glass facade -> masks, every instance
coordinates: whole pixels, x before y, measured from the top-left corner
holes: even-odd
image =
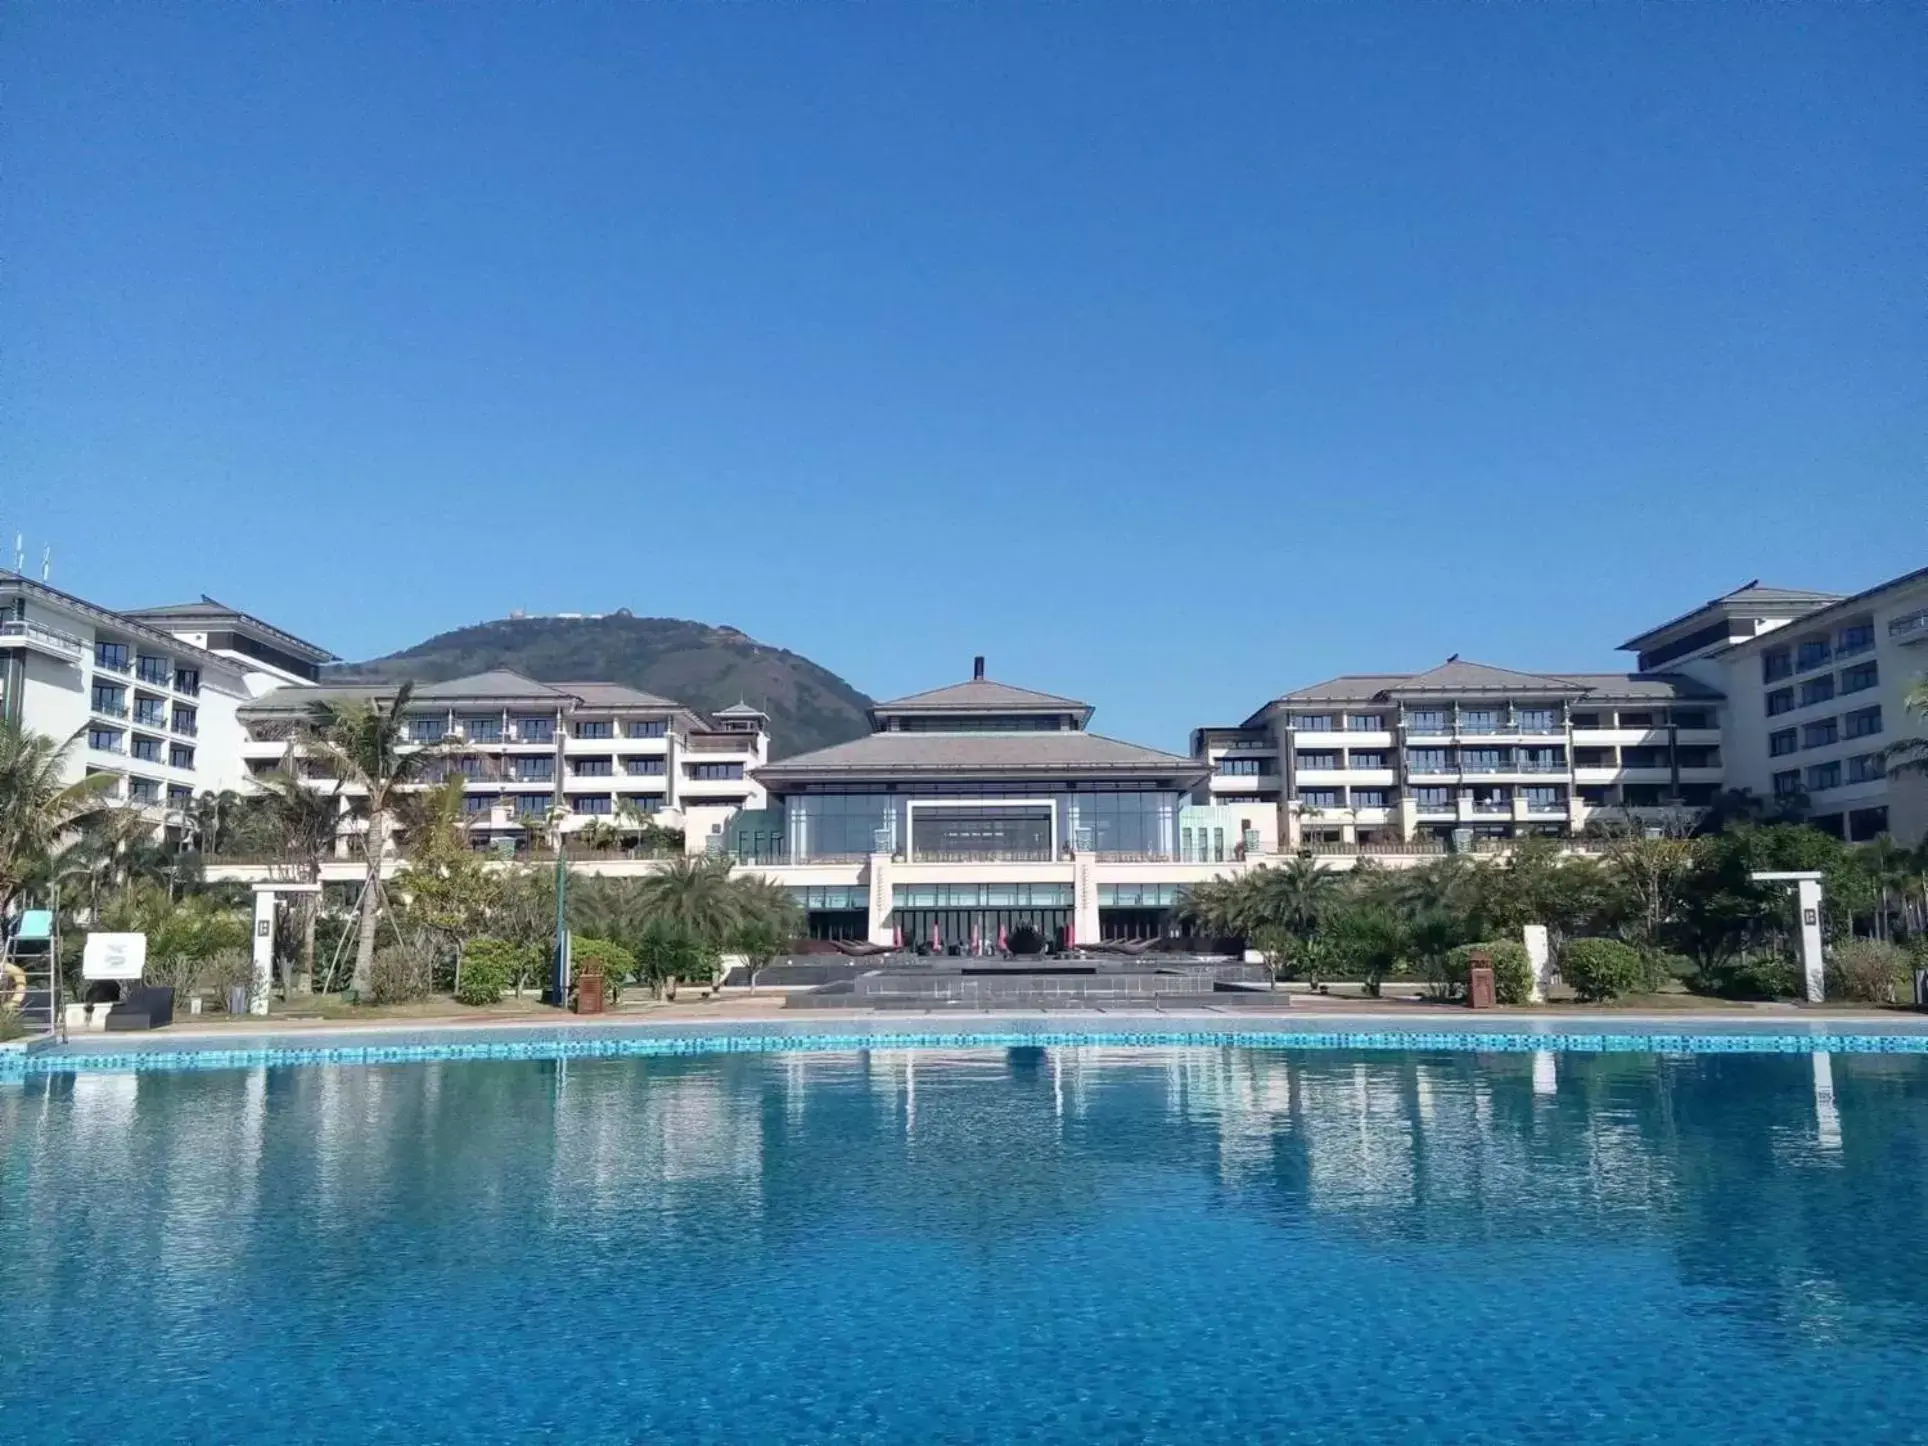
[[[1170,857],[1174,851],[1174,829],[1179,797],[1172,792],[1149,791],[1141,792],[1075,792],[1068,795],[1067,841],[1077,850]]]
[[[1046,861],[1053,857],[1054,812],[1048,802],[926,807],[912,810],[912,859],[922,861],[1013,860]]]
[[[874,852],[893,853],[899,848],[896,800],[881,793],[826,793],[797,795],[787,800],[786,817],[790,857],[798,861],[840,856],[863,856]]]

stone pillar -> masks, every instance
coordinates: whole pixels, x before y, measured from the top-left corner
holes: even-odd
[[[1295,852],[1301,847],[1303,840],[1303,822],[1298,808],[1288,803],[1284,809],[1286,826],[1285,849],[1289,852]]]
[[[1824,997],[1824,968],[1820,915],[1822,885],[1819,879],[1802,879],[1797,882],[1797,898],[1800,917],[1806,996],[1809,1003],[1821,1003]]]
[[[254,918],[252,948],[252,976],[249,994],[249,1012],[253,1015],[268,1015],[273,976],[274,922],[276,907],[276,893],[270,888],[256,887],[254,897]]]
[[[1397,824],[1401,841],[1410,843],[1416,838],[1418,823],[1418,804],[1408,793],[1403,793],[1398,802],[1398,813]]]
[[[1074,852],[1073,861],[1074,874],[1073,883],[1074,905],[1073,927],[1075,942],[1079,944],[1095,944],[1101,940],[1096,873],[1096,855],[1090,852]]]
[[[866,866],[869,906],[869,943],[888,946],[894,943],[894,922],[892,918],[893,895],[890,877],[891,867],[891,855],[884,853],[871,853]]]
[[[1530,924],[1523,927],[1523,942],[1528,958],[1532,981],[1528,1000],[1533,1003],[1545,1003],[1547,987],[1550,980],[1550,951],[1547,927],[1543,925]]]

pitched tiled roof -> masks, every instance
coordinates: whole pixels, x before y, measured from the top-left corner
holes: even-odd
[[[1597,696],[1602,698],[1718,700],[1725,696],[1721,692],[1684,675],[1667,673],[1622,673],[1618,674],[1572,674],[1562,675],[1587,690],[1588,697]]]
[[[307,655],[315,662],[333,662],[337,656],[327,650],[276,627],[262,619],[203,595],[195,602],[123,610],[123,615],[157,625],[169,622],[201,622],[240,621],[280,640],[295,651]]]
[[[744,702],[740,702],[715,712],[712,716],[718,718],[767,718],[768,715]]]
[[[683,705],[672,700],[624,685],[605,682],[559,682],[552,685],[554,689],[573,696],[592,707],[681,709]]]
[[[873,712],[929,710],[966,711],[1032,710],[1051,708],[1086,710],[1089,706],[1082,701],[1021,688],[985,679],[975,679],[873,704]]]
[[[846,743],[784,759],[755,770],[759,779],[773,782],[825,773],[853,776],[926,772],[1073,773],[1087,771],[1202,777],[1204,766],[1191,759],[1081,731],[1066,730],[1056,732],[960,733],[880,732]]]
[[[1545,691],[1559,693],[1578,692],[1575,685],[1563,677],[1527,673],[1461,660],[1455,657],[1428,671],[1410,676],[1387,687],[1387,694],[1424,693]]]
[[[1620,645],[1621,650],[1637,651],[1642,643],[1712,611],[1723,617],[1743,617],[1761,613],[1771,616],[1801,616],[1843,600],[1839,594],[1764,585],[1757,579],[1648,628]]]
[[[437,682],[418,684],[413,695],[425,699],[526,699],[559,702],[570,696],[557,686],[541,683],[511,670],[498,669]]]

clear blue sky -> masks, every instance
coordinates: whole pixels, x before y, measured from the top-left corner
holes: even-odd
[[[1451,652],[1518,667],[1612,667],[1624,636],[1748,578],[1850,591],[1928,560],[1928,165],[1928,11],[1915,4],[1234,3],[97,5],[0,6],[0,530],[54,543],[56,584],[125,606],[208,592],[357,658],[505,612],[615,609],[719,621],[808,654],[879,696],[953,680],[983,651],[995,676],[1092,699],[1100,729],[1164,746],[1331,672],[1428,667]]]

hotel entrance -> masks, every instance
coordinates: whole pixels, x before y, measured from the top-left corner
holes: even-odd
[[[893,888],[893,931],[904,948],[935,948],[942,952],[992,952],[1020,926],[1027,924],[1041,931],[1049,947],[1062,948],[1069,938],[1073,920],[1072,888],[1068,884],[912,885]]]

